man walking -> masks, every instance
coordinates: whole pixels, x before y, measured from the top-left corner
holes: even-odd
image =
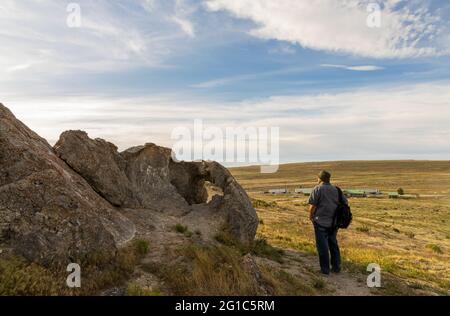
[[[339,202],[339,193],[337,188],[330,183],[331,175],[328,171],[321,171],[318,176],[318,181],[319,185],[315,187],[309,199],[310,209],[310,218],[313,223],[315,232],[316,245],[319,257],[321,272],[326,275],[330,275],[330,254],[331,256],[331,271],[338,274],[341,270],[341,263],[340,252],[337,240],[337,235],[338,229],[335,225],[335,215]],[[348,204],[347,199],[343,196],[344,202]]]

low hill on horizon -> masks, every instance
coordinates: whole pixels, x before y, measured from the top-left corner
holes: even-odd
[[[336,184],[345,188],[373,188],[388,191],[395,191],[401,187],[408,193],[431,194],[445,195],[450,194],[450,161],[410,160],[382,160],[378,161],[340,161],[293,163],[280,165],[278,172],[271,174],[262,174],[258,166],[241,167],[229,169],[246,190],[253,191],[262,191],[272,188],[279,188],[313,187],[316,183],[316,178],[319,171],[325,169],[332,173],[332,181]]]

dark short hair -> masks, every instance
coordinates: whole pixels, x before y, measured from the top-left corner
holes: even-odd
[[[331,173],[327,171],[324,170],[320,172],[318,176],[320,180],[326,183],[329,183],[331,179]]]

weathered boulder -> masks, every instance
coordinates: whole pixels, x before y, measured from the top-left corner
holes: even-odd
[[[134,192],[136,192],[143,208],[156,208],[162,211],[178,215],[184,213],[188,208],[188,204],[178,192],[171,182],[170,176],[171,150],[151,143],[144,146],[133,147],[119,154],[126,160],[125,173],[132,183]]]
[[[175,188],[170,182],[169,176],[170,150],[151,144],[131,148],[119,154],[116,146],[101,139],[90,139],[86,133],[81,131],[67,131],[62,134],[54,149],[58,156],[79,174],[104,198],[114,205],[127,208],[148,208],[173,211],[187,207],[187,203],[177,192]]]
[[[7,108],[0,104],[0,243],[9,246],[17,253],[31,260],[46,264],[50,264],[80,257],[95,252],[115,251],[117,245],[126,241],[134,236],[134,225],[94,191],[86,181],[57,157],[48,143],[18,120],[14,116]]]
[[[115,146],[102,140],[90,140],[85,133],[77,131],[64,132],[54,148],[58,155],[78,173],[84,177],[96,191],[112,203],[127,208],[147,208],[154,209],[173,215],[181,216],[196,210],[191,206],[207,203],[208,195],[205,185],[206,180],[223,190],[223,196],[215,198],[213,202],[206,204],[210,212],[219,215],[230,231],[235,237],[243,241],[250,241],[254,239],[259,221],[251,202],[245,191],[237,182],[228,170],[216,162],[177,162],[172,159],[172,153],[170,149],[151,144],[131,148],[119,154]],[[117,188],[114,183],[121,183]],[[120,200],[115,196],[120,193]]]
[[[231,234],[239,240],[248,242],[253,240],[255,236],[259,221],[250,199],[244,190],[228,170],[217,162],[204,161],[200,162],[172,162],[171,167],[171,180],[178,191],[191,204],[196,204],[205,203],[208,197],[205,191],[205,180],[220,188],[223,192],[223,196],[216,196],[214,200],[208,204],[210,211],[223,215],[227,228]]]
[[[60,158],[66,162],[79,174],[92,185],[96,191],[113,205],[118,206],[138,207],[139,205],[135,199],[130,182],[123,172],[125,168],[125,161],[117,152],[117,147],[111,143],[105,141],[101,139],[90,139],[87,133],[82,131],[69,131],[63,133],[58,141],[53,148]]]
[[[223,190],[223,195],[217,207],[221,213],[225,214],[228,227],[231,233],[237,238],[243,241],[252,241],[255,237],[259,221],[255,210],[250,199],[245,191],[228,170],[218,163],[216,162],[203,162],[202,170],[205,172],[205,179],[209,181]]]

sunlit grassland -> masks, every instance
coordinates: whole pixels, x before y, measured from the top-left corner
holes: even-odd
[[[450,191],[450,162],[445,162],[339,162],[341,163],[302,164],[282,166],[279,174],[261,175],[256,168],[233,169],[233,173],[249,192],[262,223],[258,232],[259,236],[265,238],[274,246],[315,254],[313,229],[308,217],[307,197],[296,195],[266,195],[261,192],[267,189],[278,187],[285,183],[292,187],[314,185],[315,176],[319,169],[328,169],[335,174],[341,187],[378,188],[384,190],[393,190],[398,187],[404,188],[407,192],[423,194],[438,194],[443,196],[408,200],[398,199],[378,199],[356,198],[350,200],[354,216],[354,221],[348,230],[341,230],[339,236],[346,268],[364,271],[368,263],[378,263],[387,277],[392,277],[408,285],[412,289],[421,289],[439,294],[450,294],[450,199],[447,195]],[[252,173],[256,174],[252,181]]]
[[[281,165],[277,173],[269,174],[260,174],[260,167],[249,167],[232,169],[233,174],[237,177],[240,183],[250,192],[264,190],[271,187],[294,188],[300,185],[304,187],[311,187],[315,185],[316,177],[320,170],[330,170],[333,174],[333,182],[344,188],[376,188],[387,191],[394,191],[401,187],[408,193],[433,194],[450,195],[450,161],[344,161],[342,162],[326,162],[291,164]]]

